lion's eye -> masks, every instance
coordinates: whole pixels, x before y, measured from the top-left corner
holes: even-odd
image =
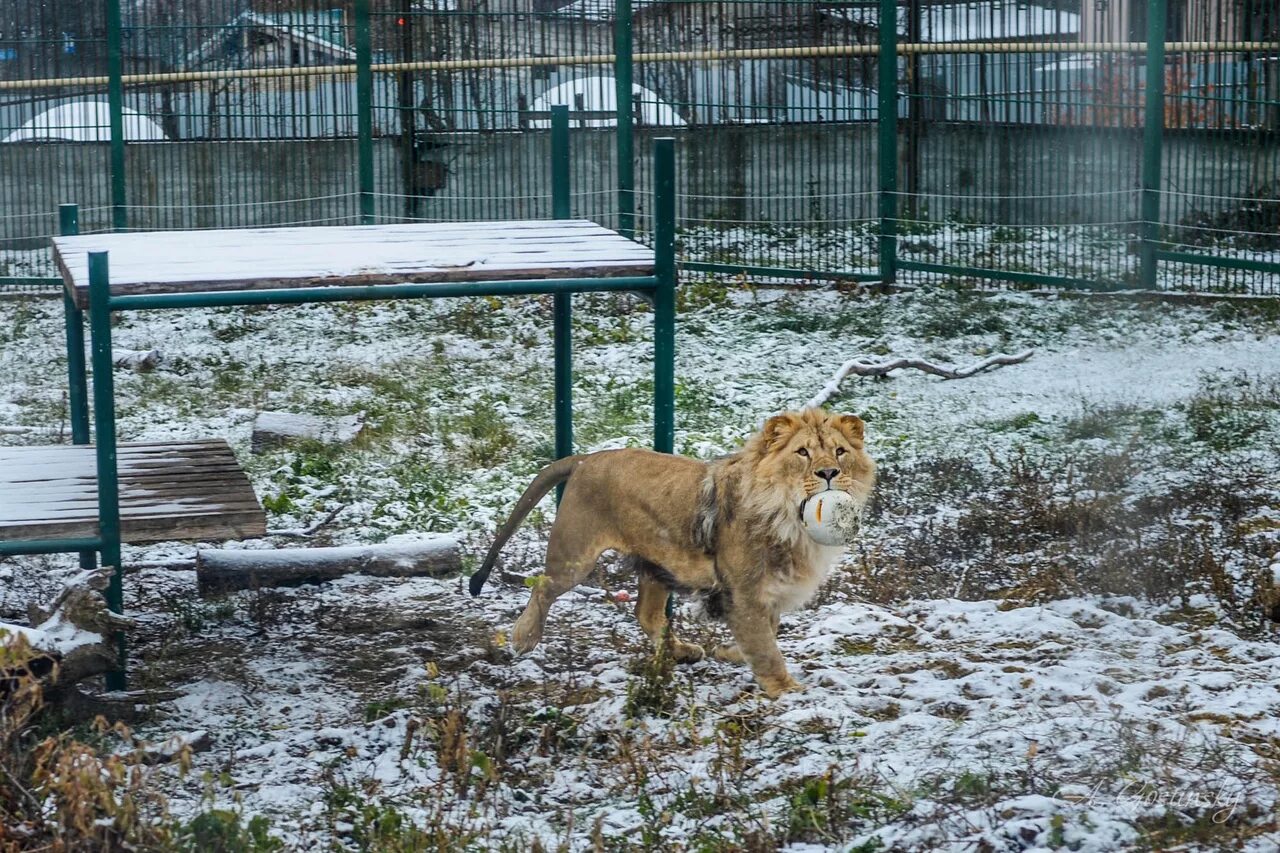
[[[804,458],[809,458],[809,451],[805,448],[800,448],[795,452]]]
[[[835,452],[836,457],[842,456],[846,451],[846,449],[842,447],[838,447]]]

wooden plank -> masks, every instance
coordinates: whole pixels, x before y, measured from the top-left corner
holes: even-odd
[[[109,251],[113,294],[148,293],[420,282],[647,275],[653,272],[653,250],[585,220],[535,220],[527,221],[432,223],[389,225],[112,233],[55,238],[55,260],[80,300],[87,287],[87,252]]]
[[[145,542],[172,539],[219,539],[255,537],[265,535],[265,513],[229,446],[222,440],[123,444],[117,449],[121,498],[122,538],[127,542]],[[94,536],[97,532],[97,509],[95,455],[93,446],[44,446],[0,448],[0,538],[13,539]]]

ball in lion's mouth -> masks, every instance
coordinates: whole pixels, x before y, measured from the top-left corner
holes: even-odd
[[[801,504],[802,522],[808,535],[817,543],[829,546],[839,546],[851,544],[859,531],[861,522],[861,509],[855,499],[847,492],[830,489],[810,496]]]

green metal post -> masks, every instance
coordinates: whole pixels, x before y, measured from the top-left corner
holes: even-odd
[[[619,233],[633,239],[635,224],[634,132],[633,123],[633,37],[631,0],[616,0],[614,43],[615,53],[616,133]]]
[[[897,148],[897,21],[896,0],[880,0],[879,54],[878,59],[878,132],[879,188],[879,254],[881,283],[888,285],[897,280],[897,255],[896,248],[898,155]]]
[[[372,104],[372,56],[369,0],[355,0],[355,41],[357,72],[358,172],[361,218],[363,224],[372,224],[375,219]]]
[[[572,293],[557,293],[553,296],[554,312],[554,387],[555,409],[555,458],[562,458],[573,454],[573,415],[572,392],[573,378],[572,347]],[[571,181],[568,107],[564,105],[552,106],[551,161],[553,219],[567,219],[571,217]],[[563,493],[563,483],[557,489],[557,500]]]
[[[656,288],[654,306],[655,373],[654,378],[654,448],[660,452],[674,453],[675,393],[675,322],[676,288],[675,243],[676,200],[675,177],[675,140],[669,137],[655,140],[653,172],[654,176],[654,239]]]
[[[86,446],[90,441],[90,434],[84,339],[84,313],[76,304],[72,295],[64,285],[63,298],[67,350],[68,388],[68,405],[73,444]],[[64,204],[59,206],[59,231],[62,236],[73,236],[79,234],[78,215],[78,204]],[[92,569],[96,567],[96,550],[82,550],[78,552],[81,569]]]
[[[64,286],[63,295],[68,363],[68,388],[69,414],[73,443],[79,445],[88,444],[90,440],[89,417],[84,341],[84,313],[76,304],[70,292]],[[64,204],[59,206],[59,231],[62,236],[73,236],[79,234],[78,215],[78,204]]]
[[[113,567],[114,572],[106,593],[107,604],[112,611],[120,614],[123,610],[120,516],[110,318],[110,303],[108,257],[106,252],[90,252],[89,257],[89,311],[93,384],[100,549],[102,565]],[[107,690],[120,690],[125,688],[126,647],[123,633],[117,636],[120,669],[107,675]]]
[[[106,0],[107,69],[108,73],[108,101],[110,121],[110,177],[113,229],[122,230],[128,227],[125,163],[125,145],[123,125],[123,72],[122,29],[120,0]]]
[[[1166,15],[1166,0],[1147,0],[1147,44],[1142,171],[1142,239],[1140,249],[1140,284],[1145,289],[1156,289],[1159,259],[1157,255],[1160,239],[1160,199],[1164,118],[1164,106]]]
[[[653,168],[654,192],[654,241],[656,286],[654,296],[654,449],[664,453],[674,453],[675,409],[675,339],[676,305],[675,226],[676,221],[675,144],[673,137],[655,139]],[[674,617],[675,593],[669,591],[665,606],[668,623]]]

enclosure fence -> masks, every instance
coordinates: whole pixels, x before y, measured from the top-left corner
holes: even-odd
[[[1015,287],[1131,288],[1268,295],[1280,293],[1280,9],[1275,0],[871,0],[867,2],[596,0],[219,0],[53,3],[0,0],[0,288],[36,290],[57,286],[48,249],[60,202],[81,204],[81,231],[550,217],[549,108],[567,104],[573,123],[574,212],[645,240],[651,229],[652,179],[643,155],[653,136],[677,136],[681,261],[688,274],[770,280],[818,279],[909,283],[953,279]]]

